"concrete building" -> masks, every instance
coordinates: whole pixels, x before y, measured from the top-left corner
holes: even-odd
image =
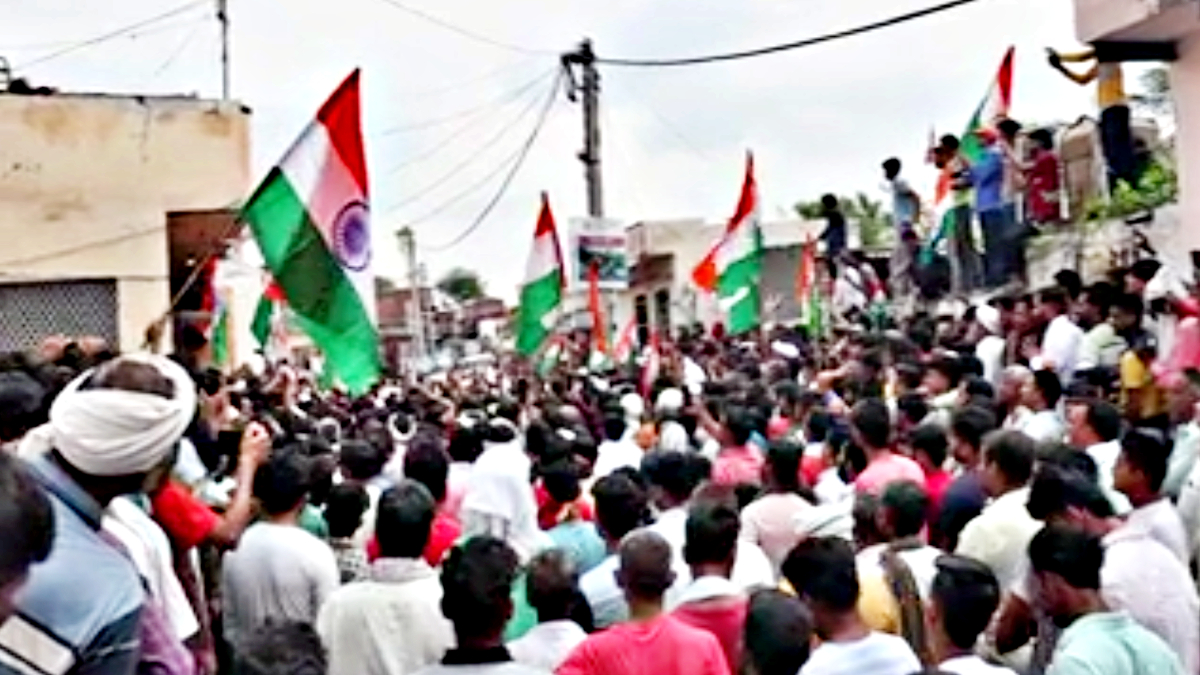
[[[244,199],[251,188],[249,110],[237,103],[188,98],[76,94],[20,95],[0,93],[0,242],[0,349],[24,349],[51,332],[100,335],[125,350],[138,348],[147,327],[166,312],[172,303],[172,274],[187,276],[202,252],[173,254],[169,213],[183,219],[177,229],[189,243],[211,241],[214,228],[226,232],[233,217],[225,210]]]
[[[1200,249],[1200,174],[1200,8],[1194,0],[1075,0],[1077,37],[1089,44],[1106,43],[1118,49],[1145,52],[1157,46],[1173,47],[1176,58],[1170,65],[1172,91],[1174,96],[1177,127],[1176,152],[1178,157],[1181,198],[1179,224],[1175,245],[1169,252],[1186,256],[1188,251]],[[1191,261],[1177,261],[1189,267]]]

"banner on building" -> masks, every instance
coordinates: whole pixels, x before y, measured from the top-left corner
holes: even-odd
[[[589,270],[595,265],[599,289],[604,290],[625,290],[629,282],[629,268],[627,246],[627,236],[624,224],[620,221],[603,218],[579,218],[571,221],[570,253],[572,287],[577,288],[587,288],[589,283]]]

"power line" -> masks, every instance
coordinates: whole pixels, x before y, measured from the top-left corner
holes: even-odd
[[[520,53],[542,55],[559,55],[559,51],[530,48],[505,42],[489,37],[457,25],[421,10],[409,6],[397,0],[379,0],[399,10],[424,21],[477,42],[497,48]]]
[[[713,158],[692,141],[672,122],[655,108],[647,103],[634,91],[634,87],[630,84],[625,91],[635,94],[628,97],[632,102],[650,112],[652,117],[665,129],[678,140],[681,146],[706,162],[712,162]]]
[[[431,128],[462,119],[474,117],[499,105],[508,103],[543,82],[545,78],[553,74],[554,69],[542,72],[516,89],[505,92],[500,95],[481,104],[440,117],[407,124],[394,126],[379,132],[376,136],[383,137]]]
[[[62,48],[14,67],[14,71],[26,69],[35,65],[39,65],[86,48],[134,33],[140,29],[157,23],[166,19],[185,13],[203,5],[208,5],[210,0],[192,0],[192,1],[168,11],[80,42]]]
[[[476,231],[486,220],[506,193],[527,158],[541,131],[544,127],[558,94],[563,75],[561,74],[555,80],[536,124],[518,154],[513,164],[495,194],[473,221],[466,229],[446,244],[424,247],[427,251],[436,252],[448,250],[456,246]]]
[[[195,26],[187,33],[179,44],[154,72],[153,78],[157,79],[176,62],[181,55],[185,52],[196,36],[201,26],[208,22],[205,18],[195,21]]]
[[[950,0],[940,4],[848,29],[801,40],[748,50],[703,56],[667,59],[596,58],[597,63],[616,66],[647,67],[671,67],[697,65],[758,57],[806,47],[855,36],[890,27],[978,2],[981,0]]]
[[[525,118],[534,112],[542,97],[532,99],[511,122],[503,126],[499,130],[480,145],[465,159],[454,166],[437,178],[431,181],[422,188],[415,190],[413,195],[390,207],[393,211],[415,202],[452,179],[467,167],[476,162],[482,154],[489,150],[500,142],[522,122]]]

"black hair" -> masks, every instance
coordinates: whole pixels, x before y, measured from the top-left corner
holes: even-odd
[[[991,382],[979,376],[972,376],[966,382],[964,390],[969,399],[978,399],[995,400],[995,390]]]
[[[0,588],[24,575],[31,565],[45,560],[51,552],[55,530],[55,520],[50,500],[34,478],[29,474],[19,461],[7,453],[0,452],[0,541],[5,542],[0,548]]]
[[[984,371],[984,367],[982,361],[973,354],[962,354],[957,359],[960,382],[966,378],[969,386],[971,380],[977,380],[983,377]]]
[[[331,487],[325,502],[324,517],[328,526],[330,537],[341,539],[349,538],[358,530],[362,523],[363,515],[369,506],[369,499],[364,488],[360,485],[352,483],[342,483]]]
[[[806,605],[798,599],[775,589],[766,589],[755,592],[748,601],[743,634],[746,660],[753,665],[753,671],[758,675],[795,675],[808,660],[811,649],[811,638],[814,628],[813,617]]]
[[[1083,287],[1083,283],[1082,278],[1077,271],[1069,269],[1062,269],[1055,274],[1053,278],[1056,284],[1065,291],[1068,297],[1072,299],[1077,299],[1081,294]]]
[[[1035,572],[1056,574],[1073,587],[1079,589],[1099,590],[1101,586],[1100,572],[1104,561],[1104,551],[1101,539],[1077,527],[1059,524],[1051,524],[1041,529],[1032,539],[1028,548],[1030,564]]]
[[[1147,283],[1153,279],[1158,273],[1162,266],[1160,261],[1152,259],[1141,259],[1132,264],[1129,270],[1129,274],[1140,281]]]
[[[722,563],[732,560],[736,550],[740,529],[740,521],[736,505],[718,501],[701,500],[690,507],[685,527],[686,537],[683,553],[684,560],[690,565],[706,563]]]
[[[527,569],[525,590],[527,602],[536,612],[540,622],[568,619],[572,613],[578,593],[577,575],[569,556],[561,549],[550,549],[537,554],[530,562]]]
[[[1145,475],[1150,490],[1156,494],[1160,491],[1167,474],[1171,452],[1171,448],[1157,434],[1157,430],[1147,430],[1135,428],[1126,433],[1121,441],[1121,455],[1128,464]]]
[[[515,551],[505,541],[489,536],[478,536],[468,540],[463,546],[454,548],[444,562],[440,576],[443,593],[441,604],[443,615],[452,622],[457,635],[476,638],[488,638],[502,634],[512,610],[512,588],[518,574],[519,560]]]
[[[233,671],[238,675],[325,675],[327,671],[327,656],[320,637],[311,624],[300,622],[285,622],[269,619],[240,639],[235,655],[236,666]]]
[[[940,146],[948,150],[953,151],[960,149],[960,141],[956,136],[947,134],[941,137],[940,140]]]
[[[618,554],[620,565],[618,574],[622,588],[629,594],[642,598],[661,598],[673,584],[674,576],[672,569],[673,554],[670,544],[660,535],[646,529],[622,540]]]
[[[603,426],[605,438],[610,441],[619,441],[624,435],[627,429],[627,424],[622,414],[611,413],[606,415],[603,420]]]
[[[942,427],[937,424],[923,424],[912,431],[909,441],[914,452],[923,452],[928,456],[931,464],[935,467],[940,467],[945,463],[948,449],[948,440]]]
[[[814,410],[809,416],[806,425],[806,437],[809,442],[816,443],[825,442],[828,438],[830,432],[833,425],[833,417],[826,412],[821,410]]]
[[[902,165],[900,159],[892,157],[886,160],[882,163],[882,168],[889,172],[898,174],[900,172]]]
[[[798,444],[788,440],[781,439],[769,442],[766,461],[779,487],[790,492],[796,492],[801,488],[800,477],[803,449]]]
[[[1097,282],[1090,285],[1084,289],[1083,294],[1089,304],[1092,304],[1100,310],[1100,316],[1103,318],[1107,317],[1108,311],[1116,296],[1116,290],[1112,285],[1106,282]]]
[[[982,407],[972,405],[955,411],[951,420],[951,430],[961,440],[977,450],[981,449],[984,437],[997,428],[996,417],[994,413]]]
[[[427,546],[436,512],[437,503],[424,485],[409,478],[384,492],[379,500],[375,531],[382,557],[415,559],[420,557]]]
[[[1086,420],[1103,442],[1107,442],[1115,440],[1120,437],[1122,426],[1122,416],[1120,410],[1112,404],[1106,401],[1097,400],[1087,403]]]
[[[366,481],[380,474],[385,466],[387,459],[375,444],[360,440],[347,440],[340,445],[339,463],[347,478],[360,481]]]
[[[483,451],[482,440],[482,434],[477,424],[470,426],[456,426],[448,446],[448,452],[453,462],[473,463]]]
[[[826,194],[821,197],[821,202],[823,207],[828,210],[833,210],[839,208],[839,201],[835,195],[831,194]]]
[[[1040,304],[1047,304],[1054,305],[1059,309],[1060,313],[1066,311],[1069,307],[1069,301],[1070,295],[1067,290],[1059,286],[1056,286],[1045,289],[1039,293],[1039,300]]]
[[[569,459],[565,459],[553,463],[541,471],[542,484],[551,499],[557,504],[568,504],[579,498],[581,491],[579,477],[579,471],[575,464]]]
[[[642,472],[651,483],[660,488],[675,500],[684,501],[690,498],[698,484],[709,477],[701,465],[706,460],[701,456],[695,454],[676,451],[660,451],[646,454],[642,462]]]
[[[880,498],[880,507],[886,510],[895,538],[903,538],[918,535],[925,525],[930,503],[929,497],[924,488],[910,481],[895,481],[886,487]]]
[[[1006,118],[999,121],[996,125],[997,130],[1006,138],[1011,139],[1015,138],[1018,133],[1022,130],[1022,125],[1018,122],[1010,118]]]
[[[1006,478],[1009,485],[1023,485],[1030,479],[1036,455],[1035,442],[1024,433],[1013,430],[1000,430],[985,437],[983,449],[986,463],[994,464]]]
[[[956,387],[961,379],[962,371],[960,361],[957,357],[947,355],[943,355],[934,359],[928,366],[929,369],[941,373],[948,381],[951,388]]]
[[[889,410],[882,400],[873,398],[864,400],[856,405],[851,414],[851,425],[861,436],[864,441],[874,449],[880,449],[888,446],[891,435],[891,423]]]
[[[441,503],[446,495],[450,460],[442,445],[441,439],[427,434],[417,434],[409,443],[403,457],[403,470],[406,477],[425,486],[436,502]]]
[[[1055,144],[1052,133],[1049,129],[1041,128],[1033,131],[1028,134],[1028,138],[1042,147],[1047,150],[1052,150]]]
[[[1111,517],[1113,513],[1112,505],[1096,482],[1088,478],[1084,473],[1054,463],[1047,463],[1040,466],[1031,484],[1029,496],[1026,507],[1031,517],[1040,520],[1047,520],[1057,515],[1063,514],[1071,508],[1081,508],[1098,517]]]
[[[952,645],[960,649],[969,650],[975,646],[978,637],[987,627],[1000,602],[1001,590],[997,578],[988,566],[978,561],[967,557],[945,555],[936,560],[937,571],[930,589],[930,599],[940,608],[942,628]]]
[[[18,371],[0,372],[0,442],[8,442],[21,438],[27,432],[45,421],[46,415],[47,390],[43,385],[27,373]]]
[[[593,486],[592,493],[595,503],[597,526],[608,539],[619,540],[632,531],[645,524],[649,514],[647,493],[644,487],[624,472],[618,471],[610,475],[602,478]]]
[[[896,365],[895,370],[900,381],[910,392],[914,391],[920,387],[924,374],[924,369],[919,364],[908,362],[903,362]]]
[[[1145,313],[1145,303],[1140,295],[1129,293],[1122,293],[1115,298],[1112,303],[1112,308],[1120,310],[1133,316],[1140,321]]]
[[[731,407],[727,412],[725,418],[725,424],[735,445],[741,446],[747,444],[756,430],[757,425],[753,414],[749,409],[741,407]]]
[[[1057,374],[1053,371],[1044,369],[1034,371],[1033,376],[1035,386],[1041,393],[1048,408],[1052,409],[1056,407],[1059,401],[1062,396],[1063,390],[1061,382]]]
[[[924,396],[915,392],[909,392],[900,396],[897,401],[897,410],[913,424],[920,424],[929,414],[929,407]]]
[[[295,509],[305,498],[311,486],[311,460],[294,444],[278,450],[262,465],[256,471],[253,483],[253,493],[260,501],[263,511],[269,515],[280,515]]]
[[[843,539],[836,537],[816,537],[803,540],[789,553],[782,566],[783,574],[800,597],[812,603],[819,604],[835,612],[849,612],[855,609],[860,591],[853,548]]]

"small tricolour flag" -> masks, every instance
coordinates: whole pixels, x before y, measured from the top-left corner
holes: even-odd
[[[540,212],[535,232],[532,249],[528,261],[525,279],[520,292],[520,302],[516,319],[516,350],[523,355],[531,356],[540,348],[552,332],[558,308],[562,300],[565,277],[560,246],[555,223],[547,195],[543,192]]]
[[[614,351],[614,358],[616,363],[623,366],[632,362],[636,357],[635,349],[637,342],[637,324],[636,317],[631,317],[622,329],[619,335]]]
[[[759,219],[759,202],[752,155],[748,153],[744,181],[736,212],[720,239],[693,271],[692,280],[700,289],[716,294],[723,312],[727,316],[730,333],[737,334],[751,330],[760,324],[760,296],[759,283],[762,265],[762,237]]]
[[[325,367],[354,393],[366,391],[380,376],[379,338],[374,323],[374,278],[371,268],[372,255],[367,174],[360,120],[360,73],[356,70],[339,86],[276,167],[272,169],[243,209],[242,218],[248,223],[270,272],[284,293],[295,320],[325,355]]]

